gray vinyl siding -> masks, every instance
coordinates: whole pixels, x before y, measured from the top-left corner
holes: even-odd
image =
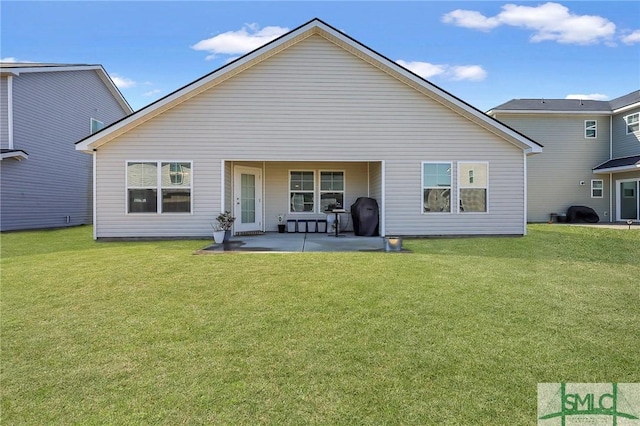
[[[612,123],[612,135],[613,145],[612,158],[616,158],[640,155],[640,132],[637,132],[626,134],[626,123],[623,117],[640,112],[640,108],[636,108],[613,116]]]
[[[382,196],[382,183],[385,187],[387,233],[402,235],[480,234],[522,234],[524,230],[524,156],[522,150],[319,36],[312,37],[153,118],[99,148],[97,176],[97,237],[170,236],[210,236],[210,223],[221,207],[221,160],[265,162],[267,191],[265,219],[267,231],[275,229],[275,215],[287,206],[287,171],[292,162],[325,162],[330,169],[347,168],[347,183],[359,186],[347,195],[350,203],[359,195]],[[189,215],[127,215],[125,209],[125,165],[127,160],[193,160],[193,212]],[[421,161],[489,161],[490,179],[489,212],[480,214],[427,215],[422,213]],[[375,172],[371,181],[350,178],[367,172],[367,163],[371,163]],[[383,160],[385,165],[386,182],[381,182],[381,168],[378,164]]]
[[[592,168],[609,159],[609,116],[542,114],[499,114],[496,118],[540,143],[544,146],[544,151],[540,154],[528,157],[527,171],[528,175],[528,222],[547,222],[551,213],[565,213],[571,205],[583,205],[593,208],[598,214],[601,221],[609,221],[609,176],[592,174]],[[588,139],[584,137],[584,120],[597,120],[597,139]],[[604,186],[604,196],[600,198],[591,198],[591,179],[602,179]],[[579,185],[582,180],[585,185]]]
[[[75,142],[90,134],[90,118],[95,118],[109,125],[126,114],[95,71],[60,71],[62,72],[23,73],[13,79],[13,114],[14,148],[26,151],[29,155],[28,160],[18,162],[10,159],[2,161],[2,200],[1,230],[11,230],[58,227],[92,223],[92,156],[75,150]]]

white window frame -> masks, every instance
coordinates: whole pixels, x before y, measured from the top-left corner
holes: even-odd
[[[465,161],[458,161],[456,165],[458,174],[456,193],[457,195],[457,213],[466,215],[473,214],[485,214],[489,213],[489,161],[479,161],[467,160]],[[462,171],[462,164],[483,164],[486,168],[486,183],[484,187],[472,186],[466,186],[462,184],[463,180],[461,178],[460,174]],[[461,189],[485,189],[485,211],[463,211],[461,208]],[[470,173],[469,177],[475,179],[477,176],[474,172],[472,176]]]
[[[590,139],[597,138],[597,120],[585,120],[584,123],[584,138],[586,139]],[[593,135],[589,135],[589,131],[593,131]],[[594,124],[589,124],[589,123],[593,123]]]
[[[602,179],[592,179],[591,182],[591,198],[604,198],[604,180]],[[594,195],[594,191],[598,190],[600,191],[600,196]],[[600,184],[600,188],[595,188],[594,185],[597,182],[601,183]]]
[[[287,208],[288,214],[315,215],[326,212],[321,211],[321,195],[324,193],[328,193],[341,192],[343,195],[343,209],[347,198],[347,174],[345,170],[335,169],[288,169],[288,206]],[[291,200],[293,192],[299,192],[312,193],[314,201],[312,211],[305,211],[299,212],[295,211],[291,211]],[[294,172],[306,172],[313,173],[314,179],[314,186],[313,191],[309,190],[291,190],[291,174]],[[332,173],[342,173],[343,179],[343,190],[341,191],[335,190],[325,191],[321,189],[321,177],[323,172]]]
[[[137,216],[141,215],[145,216],[152,215],[193,215],[193,185],[194,181],[193,178],[194,174],[193,161],[189,160],[125,160],[125,214]],[[169,185],[162,185],[162,165],[168,163],[189,163],[191,177],[189,181],[189,186],[179,186],[180,189],[188,189],[190,193],[190,201],[189,212],[163,212],[162,193],[163,189],[169,189],[176,188]],[[145,186],[137,187],[128,185],[128,166],[132,163],[156,163],[156,186]],[[156,212],[129,212],[129,189],[156,189]]]
[[[324,169],[318,171],[318,181],[317,185],[318,191],[318,207],[319,213],[326,213],[322,209],[322,199],[322,194],[327,193],[342,193],[342,208],[345,208],[344,204],[346,200],[346,174],[344,170],[328,170]],[[342,173],[343,190],[322,190],[322,173]]]
[[[287,200],[288,206],[287,208],[288,214],[301,214],[306,215],[311,214],[315,214],[316,210],[317,210],[318,200],[316,193],[317,185],[317,174],[316,170],[310,169],[290,169],[288,172],[288,195]],[[309,193],[313,194],[313,207],[312,211],[303,211],[299,212],[291,210],[291,201],[294,192],[303,193]],[[313,190],[294,190],[291,188],[292,176],[292,172],[313,173]]]
[[[452,204],[454,203],[453,196],[454,180],[453,165],[453,161],[441,160],[443,161],[422,161],[420,166],[421,184],[421,198],[421,205],[420,210],[423,215],[446,214],[453,214]],[[424,166],[427,164],[439,164],[443,165],[448,164],[450,169],[449,198],[449,211],[425,211],[425,200],[424,193],[425,189],[442,189],[445,187],[425,187],[424,174]]]
[[[640,112],[630,114],[624,117],[625,126],[626,132],[626,134],[631,134],[640,131]],[[635,120],[632,124],[633,125],[637,127],[638,127],[638,129],[629,131],[631,130],[630,129],[629,119],[633,117],[635,116]]]
[[[101,130],[105,127],[104,122],[101,121],[94,118],[90,118],[90,134],[92,134],[96,133]],[[95,125],[95,130],[94,128]]]

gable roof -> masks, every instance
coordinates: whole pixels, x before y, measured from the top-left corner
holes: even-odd
[[[610,115],[620,112],[624,110],[640,106],[640,90],[637,90],[610,101],[583,100],[577,99],[513,99],[490,110],[489,114],[500,112],[521,113],[582,113]]]
[[[0,62],[0,75],[17,76],[21,74],[34,73],[59,72],[72,71],[95,71],[112,95],[127,114],[131,114],[133,110],[113,81],[101,65],[79,64],[64,64],[36,63],[20,62],[16,63],[12,62]]]
[[[207,90],[262,61],[313,35],[319,35],[410,86],[436,101],[522,149],[528,154],[542,152],[542,145],[504,124],[387,58],[319,19],[315,18],[295,29],[177,90],[149,105],[76,143],[76,149],[90,152],[142,123]]]

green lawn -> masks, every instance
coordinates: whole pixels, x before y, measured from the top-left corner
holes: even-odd
[[[529,226],[529,235],[522,238],[427,239],[404,241],[411,253],[333,253],[192,255],[207,241],[123,242],[93,242],[90,228],[2,234],[1,329],[1,360],[2,424],[410,424],[535,425],[538,382],[639,382],[640,373],[640,230],[613,230],[540,224]]]

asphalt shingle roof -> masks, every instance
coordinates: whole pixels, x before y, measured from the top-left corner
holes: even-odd
[[[613,111],[635,103],[640,102],[640,89],[617,98],[610,101],[582,100],[576,99],[513,99],[492,109],[502,111],[517,111],[526,110],[530,111],[569,112],[583,111],[588,112],[597,112],[610,113]]]

